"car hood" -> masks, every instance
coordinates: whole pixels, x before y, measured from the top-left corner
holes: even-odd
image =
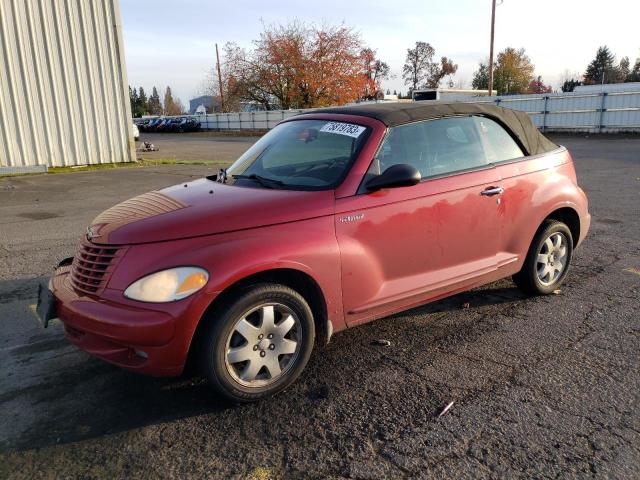
[[[137,196],[108,209],[95,218],[87,232],[87,238],[97,244],[134,244],[165,241],[236,231],[329,215],[334,211],[334,191],[298,191],[234,186],[222,184],[206,179],[200,179],[189,183],[177,185]]]

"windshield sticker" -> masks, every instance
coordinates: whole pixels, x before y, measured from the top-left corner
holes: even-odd
[[[357,125],[339,122],[329,122],[320,129],[320,132],[332,133],[349,136],[355,138],[357,138],[365,131],[366,127],[361,126]]]

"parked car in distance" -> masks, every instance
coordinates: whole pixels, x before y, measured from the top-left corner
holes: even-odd
[[[177,132],[179,131],[179,127],[183,119],[180,117],[176,117],[178,118],[172,118],[168,123],[165,129],[166,132]]]
[[[200,122],[197,118],[191,117],[184,117],[180,119],[180,122],[176,126],[176,131],[181,133],[184,132],[194,132],[200,130]]]
[[[155,128],[156,125],[161,121],[162,121],[162,117],[158,117],[150,119],[144,121],[139,124],[141,131],[146,132],[153,132]]]
[[[90,224],[74,258],[63,261],[40,296],[37,312],[43,320],[59,317],[70,342],[105,361],[133,371],[160,376],[180,375],[188,359],[194,360],[216,390],[237,401],[253,401],[283,390],[301,374],[314,347],[326,343],[335,332],[510,276],[521,289],[535,295],[552,293],[565,280],[574,251],[586,236],[590,223],[586,196],[578,185],[570,152],[541,135],[525,113],[479,104],[421,102],[400,104],[380,104],[324,109],[287,119],[271,130],[225,171],[209,177],[140,195],[103,212]]]
[[[170,130],[170,125],[172,124],[173,120],[172,118],[162,118],[158,123],[154,125],[154,130],[156,133],[160,133],[165,132]]]
[[[155,119],[156,118],[142,118],[138,119],[134,119],[134,122],[137,126],[140,132],[145,132],[147,127],[149,123]]]
[[[158,117],[151,119],[146,119],[136,120],[135,123],[138,127],[140,131],[150,133],[154,132],[161,133],[170,133],[174,132],[179,133],[188,132],[192,132],[200,130],[200,122],[195,116],[185,116],[183,117]]]

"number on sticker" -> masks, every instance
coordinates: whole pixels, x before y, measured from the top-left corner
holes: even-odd
[[[365,127],[357,125],[339,122],[329,122],[320,129],[320,132],[331,133],[349,136],[355,138],[359,137],[361,133],[365,130]]]

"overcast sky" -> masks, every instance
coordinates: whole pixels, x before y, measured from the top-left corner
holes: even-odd
[[[188,100],[199,94],[206,75],[215,63],[214,43],[222,45],[229,40],[247,48],[262,30],[262,23],[284,23],[295,18],[312,23],[344,23],[358,31],[365,43],[378,51],[378,56],[389,64],[396,78],[383,82],[383,88],[406,91],[401,72],[407,49],[419,40],[428,42],[435,48],[437,57],[444,55],[453,59],[459,66],[455,81],[461,80],[468,89],[479,60],[488,57],[490,28],[491,0],[404,0],[400,2],[372,0],[323,0],[307,1],[255,0],[212,1],[200,0],[120,0],[129,84],[133,86],[142,86],[149,92],[154,84],[163,92],[167,84],[187,107]],[[525,48],[542,79],[557,89],[563,72],[582,73],[600,45],[607,44],[617,57],[629,56],[632,64],[640,54],[640,37],[639,32],[640,1],[636,0],[505,0],[496,9],[495,52],[508,46]]]

